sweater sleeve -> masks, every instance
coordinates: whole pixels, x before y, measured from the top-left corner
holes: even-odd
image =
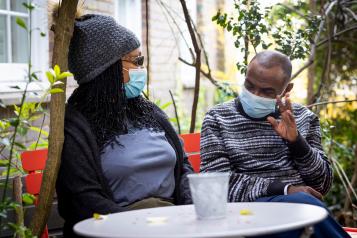
[[[222,136],[220,135],[219,126],[215,117],[211,112],[207,113],[203,123],[201,134],[201,172],[230,172],[228,199],[231,202],[241,202],[254,201],[260,197],[276,195],[283,195],[285,184],[281,182],[267,179],[255,176],[251,176],[233,171],[227,154]]]
[[[319,120],[317,116],[313,114],[313,117],[308,133],[305,138],[299,133],[297,140],[293,143],[289,143],[288,146],[297,167],[297,168],[305,183],[321,193],[326,194],[329,190],[331,186],[333,178],[331,166],[326,155],[323,150],[321,143],[321,136]]]
[[[65,140],[62,155],[61,165],[57,181],[57,191],[59,202],[59,211],[62,217],[66,220],[79,221],[93,216],[94,213],[102,214],[106,214],[124,211],[126,209],[118,205],[110,198],[104,190],[99,180],[95,169],[94,160],[90,159],[93,155],[89,151],[85,150],[69,136]]]
[[[180,187],[181,195],[183,198],[182,204],[192,204],[192,199],[190,190],[189,185],[189,183],[187,175],[193,173],[193,170],[191,165],[189,161],[188,162],[188,157],[184,151],[183,154],[183,159],[182,172],[181,176]]]

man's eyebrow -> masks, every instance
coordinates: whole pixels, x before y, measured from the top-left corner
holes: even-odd
[[[275,88],[271,87],[264,87],[266,88],[261,88],[261,90],[266,91],[271,91],[276,92]],[[250,85],[257,86],[248,79],[250,78],[246,78],[245,81],[246,82],[250,84]]]
[[[271,87],[268,87],[264,88],[260,88],[263,90],[268,91],[271,90],[269,91],[274,91],[275,93],[275,89]]]

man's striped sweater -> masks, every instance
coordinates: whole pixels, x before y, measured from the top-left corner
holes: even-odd
[[[322,148],[319,120],[317,116],[305,107],[293,103],[293,112],[299,132],[296,142],[289,143],[280,137],[266,120],[258,120],[250,117],[245,114],[238,99],[215,106],[206,114],[201,133],[201,172],[231,172],[228,197],[230,202],[252,201],[265,196],[282,195],[286,184],[310,186],[321,193],[326,195],[332,183],[332,169]]]

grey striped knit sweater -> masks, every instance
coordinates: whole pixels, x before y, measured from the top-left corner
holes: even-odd
[[[245,114],[238,99],[215,106],[206,114],[201,133],[201,172],[211,172],[215,171],[226,172],[231,172],[228,197],[230,202],[253,201],[260,197],[276,195],[282,195],[286,184],[310,186],[323,194],[327,194],[332,182],[332,170],[321,145],[321,138],[319,120],[317,116],[305,107],[293,103],[293,109],[299,133],[297,141],[293,143],[289,143],[280,137],[266,120],[254,120]]]

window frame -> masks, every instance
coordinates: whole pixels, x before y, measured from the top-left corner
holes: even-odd
[[[5,105],[16,104],[21,96],[26,86],[27,78],[26,79],[28,64],[26,63],[12,63],[11,40],[11,17],[16,16],[29,19],[31,17],[33,28],[39,28],[39,30],[33,30],[32,34],[31,51],[32,72],[39,72],[37,75],[40,80],[30,83],[28,86],[28,96],[29,100],[36,101],[40,99],[41,97],[39,93],[48,87],[48,83],[45,74],[49,67],[49,48],[47,2],[46,0],[34,0],[32,1],[37,7],[30,13],[17,12],[9,10],[8,6],[10,6],[10,0],[6,0],[7,8],[6,10],[0,8],[0,14],[7,16],[7,27],[6,32],[8,44],[7,49],[9,63],[0,63],[0,70],[1,74],[0,79],[0,98]],[[45,36],[41,36],[40,32],[45,33]]]
[[[140,0],[116,0],[114,1],[115,5],[114,9],[115,9],[114,17],[120,25],[124,26],[125,27],[134,32],[134,33],[142,43],[142,21],[143,23],[142,16],[142,1]]]

